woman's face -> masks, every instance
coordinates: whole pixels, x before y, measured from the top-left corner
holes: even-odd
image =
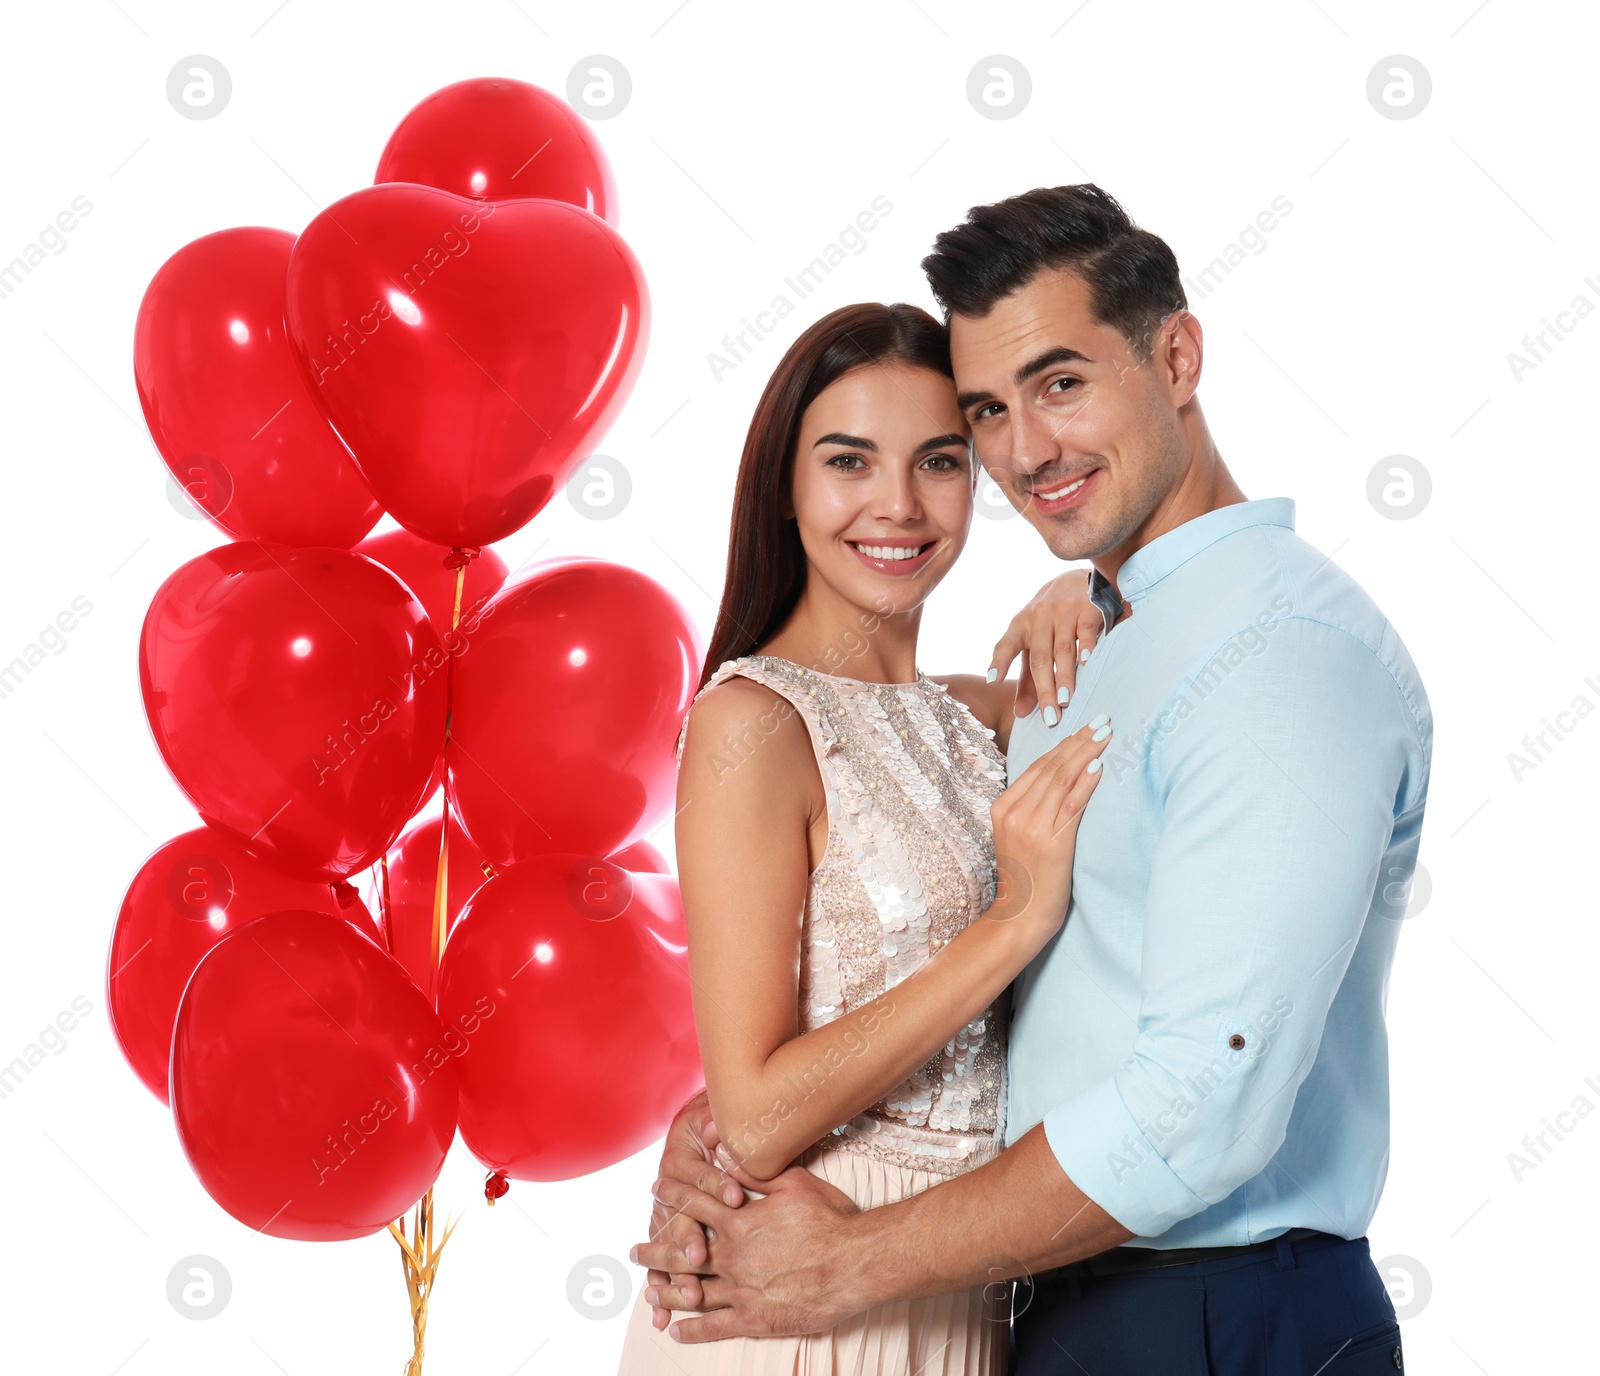
[[[973,512],[974,470],[966,426],[950,379],[931,369],[895,362],[862,366],[841,377],[815,398],[802,417],[793,468],[792,505],[811,570],[846,600],[883,616],[918,606],[946,574],[964,545]]]

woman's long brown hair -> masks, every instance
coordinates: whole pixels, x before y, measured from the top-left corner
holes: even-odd
[[[839,308],[810,326],[782,357],[761,395],[748,432],[737,477],[724,590],[699,683],[702,688],[722,662],[750,653],[775,633],[792,612],[805,585],[807,562],[794,517],[785,516],[801,419],[810,403],[827,387],[856,368],[886,362],[902,362],[952,376],[946,328],[925,310],[910,304],[863,303]]]

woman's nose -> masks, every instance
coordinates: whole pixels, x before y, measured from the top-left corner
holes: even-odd
[[[920,503],[915,484],[910,474],[897,472],[886,468],[881,471],[873,495],[872,509],[874,514],[884,519],[902,521],[920,516]]]

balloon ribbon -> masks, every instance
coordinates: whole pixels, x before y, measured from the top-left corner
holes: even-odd
[[[414,1210],[409,1241],[403,1226],[406,1220],[389,1223],[388,1228],[400,1246],[409,1297],[413,1329],[413,1351],[405,1376],[422,1376],[428,1305],[442,1251],[460,1219],[447,1225],[436,1245],[434,1238],[434,1192],[431,1186]],[[444,792],[439,859],[436,873],[427,995],[437,1010],[439,973],[448,925],[448,834],[450,815],[448,790]],[[480,551],[454,549],[444,563],[456,573],[451,626],[452,636],[446,670],[446,718],[444,744],[448,749],[453,701],[454,633],[459,625],[466,566]],[[387,866],[385,857],[383,896],[387,929]]]

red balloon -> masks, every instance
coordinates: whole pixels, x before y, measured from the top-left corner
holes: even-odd
[[[650,938],[674,963],[687,979],[689,973],[687,927],[678,881],[671,874],[632,872],[631,879],[635,894],[635,906],[641,926]]]
[[[431,990],[431,948],[437,868],[439,860],[441,819],[435,818],[411,827],[388,854],[388,916],[385,925],[385,947],[405,967],[415,984],[426,992]],[[474,892],[485,883],[484,859],[452,815],[450,829],[447,882],[448,936]]]
[[[250,856],[227,836],[206,826],[186,832],[162,845],[141,866],[125,895],[113,934],[107,968],[107,1006],[114,1035],[134,1072],[164,1104],[168,1099],[168,1077],[173,1028],[183,990],[201,959],[226,936],[262,914],[285,909],[309,910],[349,922],[371,940],[380,940],[379,932],[355,888],[289,878]]]
[[[635,873],[671,874],[671,868],[662,852],[648,841],[640,840],[608,857],[612,863]]]
[[[475,621],[488,599],[503,586],[510,571],[502,558],[488,547],[465,565],[460,617],[454,632],[450,625],[455,612],[455,570],[444,565],[449,549],[423,540],[402,528],[364,539],[356,550],[394,572],[421,602],[446,648],[459,653],[469,647]],[[430,800],[445,781],[445,764],[442,751],[424,796]]]
[[[688,944],[686,922],[677,880],[672,873],[664,855],[648,841],[639,841],[609,857],[610,863],[631,872],[636,883],[642,883],[651,897],[641,910],[646,919],[652,939],[688,974]]]
[[[634,569],[597,560],[557,562],[505,587],[486,607],[470,650],[457,662],[447,790],[467,831],[490,861],[501,867],[549,850],[609,854],[649,834],[673,809],[676,779],[675,738],[697,683],[701,653],[684,609],[663,587]]]
[[[643,273],[624,241],[606,222],[575,206],[554,200],[477,201],[425,186],[396,182],[363,189],[339,201],[312,220],[295,244],[286,279],[286,321],[293,347],[325,412],[348,447],[373,493],[400,524],[426,540],[452,547],[483,546],[513,533],[541,509],[619,413],[642,362],[650,312]]]
[[[553,1181],[583,1175],[618,1161],[660,1137],[683,1100],[703,1082],[687,977],[647,935],[657,897],[637,878],[603,860],[572,854],[545,854],[489,879],[470,902],[446,949],[441,976],[440,1011],[446,1022],[463,1017],[484,998],[494,1006],[460,1059],[462,1140],[485,1166],[519,1179]]]
[[[424,791],[424,800],[418,811],[432,802],[443,786],[446,776],[446,767],[443,752],[441,752],[429,781]]]
[[[307,1240],[344,1240],[376,1233],[411,1207],[435,1181],[455,1132],[459,1062],[476,1015],[469,1006],[462,1022],[444,1025],[398,964],[346,923],[332,922],[322,913],[291,911],[266,915],[225,938],[200,964],[183,995],[173,1038],[170,1099],[181,1145],[210,1196],[241,1223],[274,1236]]]
[[[207,235],[180,249],[157,271],[144,295],[135,324],[134,371],[140,401],[154,443],[177,481],[213,522],[229,536],[299,545],[351,546],[369,531],[383,513],[305,383],[285,335],[284,282],[295,235],[278,229],[242,226]]]
[[[357,548],[357,552],[383,565],[401,579],[423,605],[442,641],[451,631],[455,597],[456,571],[443,563],[451,550],[424,540],[403,529],[368,537]],[[460,620],[464,624],[503,586],[510,572],[505,562],[493,549],[485,549],[465,565]]]
[[[446,655],[419,601],[388,571],[351,551],[237,545],[211,550],[180,567],[159,589],[144,622],[140,647],[141,686],[152,733],[169,770],[204,819],[231,835],[249,852],[303,878],[340,879],[372,864],[388,849],[420,804],[444,742]]]
[[[384,150],[373,182],[416,182],[468,197],[498,200],[538,197],[569,202],[617,224],[617,192],[610,164],[587,122],[566,103],[538,86],[506,78],[477,78],[454,83],[426,97],[399,123]]]

